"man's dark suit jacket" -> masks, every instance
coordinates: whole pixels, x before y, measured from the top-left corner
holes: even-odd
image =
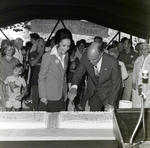
[[[77,69],[76,70],[72,80],[72,85],[79,85],[80,80],[82,79],[82,75],[87,71],[88,75],[87,86],[87,100],[93,95],[96,90],[100,98],[102,102],[103,101],[105,100],[108,104],[113,105],[115,105],[117,100],[120,99],[117,97],[119,97],[122,87],[122,81],[120,67],[119,67],[117,59],[105,53],[104,54],[102,58],[102,62],[100,71],[99,76],[99,80],[97,81],[95,76],[94,67],[90,62],[88,59],[87,54],[87,52],[85,52],[82,57],[81,61]]]

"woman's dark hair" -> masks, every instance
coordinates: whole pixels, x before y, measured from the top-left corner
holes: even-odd
[[[63,29],[58,30],[55,35],[55,39],[54,37],[55,44],[57,44],[61,42],[61,40],[66,39],[70,39],[72,42],[72,36],[71,32],[67,29],[63,28]]]
[[[76,49],[75,42],[72,40],[70,48],[70,50],[68,50],[69,56],[74,52],[76,52]]]

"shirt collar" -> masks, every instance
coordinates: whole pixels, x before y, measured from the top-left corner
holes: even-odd
[[[50,55],[55,55],[59,60],[60,58],[60,57],[57,50],[57,45],[55,45],[52,49],[50,53]],[[66,55],[67,54],[63,55],[63,59],[64,59]]]

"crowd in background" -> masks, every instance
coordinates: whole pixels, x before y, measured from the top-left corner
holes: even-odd
[[[28,110],[39,111],[46,111],[55,112],[68,110],[69,111],[76,110],[80,111],[89,110],[88,105],[88,101],[84,98],[88,97],[85,95],[86,90],[87,74],[84,74],[78,87],[78,90],[76,98],[73,101],[68,99],[67,94],[71,87],[71,82],[75,71],[81,62],[83,53],[87,50],[90,43],[87,43],[85,39],[81,39],[75,43],[73,40],[72,35],[70,31],[66,29],[61,29],[56,32],[55,36],[45,42],[43,38],[36,33],[30,33],[30,41],[25,43],[21,38],[17,38],[11,41],[6,39],[2,40],[1,44],[0,57],[0,82],[1,110],[14,111]],[[130,39],[126,38],[122,38],[121,41],[113,41],[111,45],[107,46],[103,41],[103,39],[99,36],[93,37],[93,42],[96,42],[102,45],[105,53],[110,55],[114,57],[118,62],[120,67],[122,79],[123,84],[120,99],[133,101],[133,107],[140,107],[140,98],[138,86],[141,85],[142,70],[147,69],[150,73],[150,68],[147,68],[149,63],[150,58],[149,53],[149,45],[146,43],[138,43],[134,48]],[[146,107],[150,107],[150,103],[149,98],[146,103]]]

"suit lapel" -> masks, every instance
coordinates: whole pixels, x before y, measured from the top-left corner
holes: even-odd
[[[100,71],[99,76],[98,86],[101,85],[108,71],[107,68],[107,60],[105,55],[104,53],[103,57]]]

